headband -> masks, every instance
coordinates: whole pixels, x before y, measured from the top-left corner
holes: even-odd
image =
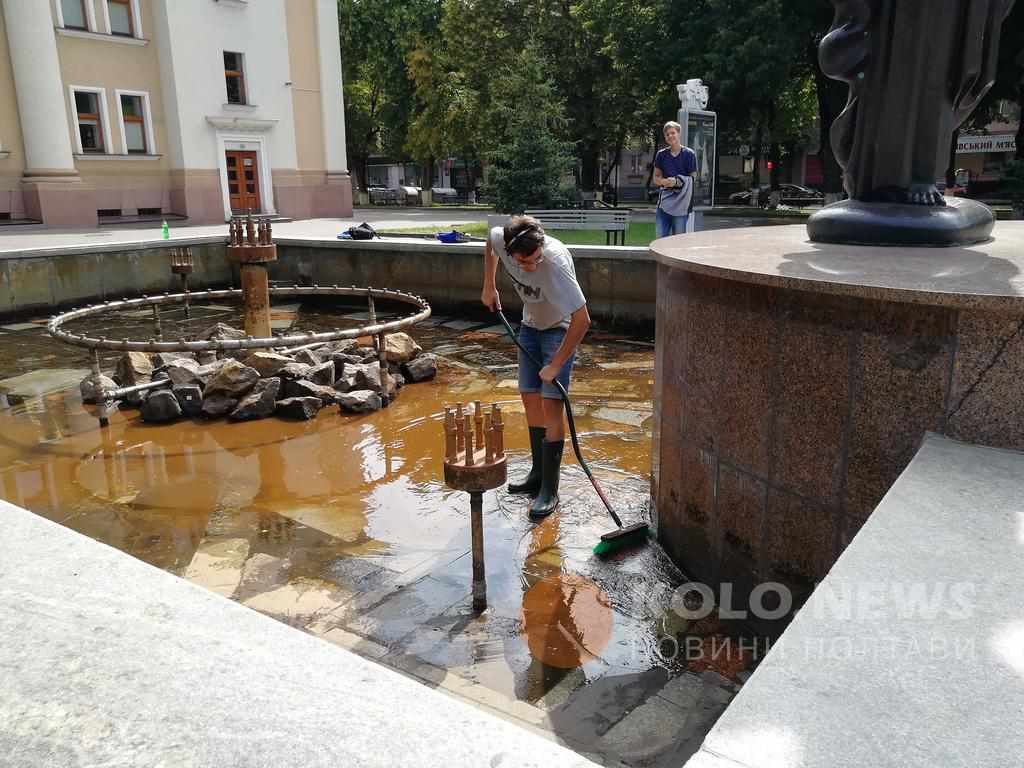
[[[507,252],[522,236],[528,232],[533,232],[536,230],[532,224],[529,224],[512,238],[512,239],[505,244]]]

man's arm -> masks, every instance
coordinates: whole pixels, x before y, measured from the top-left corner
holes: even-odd
[[[550,364],[542,368],[539,375],[542,381],[550,383],[556,378],[561,369],[583,339],[589,328],[591,322],[586,303],[572,314],[569,327],[559,348],[554,355]]]
[[[661,168],[658,164],[656,157],[653,182],[656,187],[667,188],[672,188],[675,184],[674,179],[670,178],[666,178]]]
[[[496,287],[497,255],[493,252],[490,239],[490,233],[488,233],[488,237],[485,243],[485,256],[483,289],[481,295],[481,302],[492,311],[501,310],[500,299]]]

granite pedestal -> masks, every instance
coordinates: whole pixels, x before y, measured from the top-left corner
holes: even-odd
[[[927,430],[984,446],[1024,450],[1024,222],[1003,222],[985,244],[951,248],[863,247],[809,243],[804,226],[703,232],[659,240],[651,247],[658,260],[656,424],[652,491],[659,539],[672,558],[688,573],[715,588],[729,581],[739,604],[757,583],[776,580],[793,588],[798,603],[825,574],[914,455]]]

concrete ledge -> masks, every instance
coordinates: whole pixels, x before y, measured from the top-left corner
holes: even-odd
[[[429,768],[433,766],[593,766],[574,753],[332,645],[273,620],[16,507],[0,502],[0,740],[4,763],[25,768],[86,765],[267,767],[301,766],[305,768],[349,766]]]
[[[138,251],[208,245],[226,245],[228,239],[223,235],[213,235],[174,237],[170,240],[154,239],[143,239],[131,241],[96,242],[40,248],[30,248],[13,251],[0,252],[0,261],[63,257],[76,257],[107,253],[128,253]]]
[[[180,283],[169,271],[169,248],[192,245],[196,251],[196,269],[189,282],[194,290],[226,286],[232,279],[232,268],[225,258],[225,237],[218,235],[137,242],[122,242],[6,252],[0,255],[0,316],[46,311],[111,299],[178,290]],[[312,237],[276,237],[280,259],[270,267],[270,279],[285,282],[393,287],[425,296],[437,310],[462,313],[484,313],[479,301],[482,276],[483,243],[446,244],[422,239],[392,239],[369,241],[350,241]],[[571,246],[577,272],[593,316],[606,327],[650,331],[654,323],[657,261],[648,249],[616,246]],[[507,308],[516,310],[520,307],[510,281],[501,269],[498,285]]]
[[[930,434],[913,460],[712,731],[687,768],[915,768],[1019,765],[1024,749],[1024,618],[1020,607],[1024,584],[1024,454],[962,444]]]

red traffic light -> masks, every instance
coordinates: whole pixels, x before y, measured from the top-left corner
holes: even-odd
[[[770,171],[774,169],[774,162],[770,160],[767,163],[767,169]]]

